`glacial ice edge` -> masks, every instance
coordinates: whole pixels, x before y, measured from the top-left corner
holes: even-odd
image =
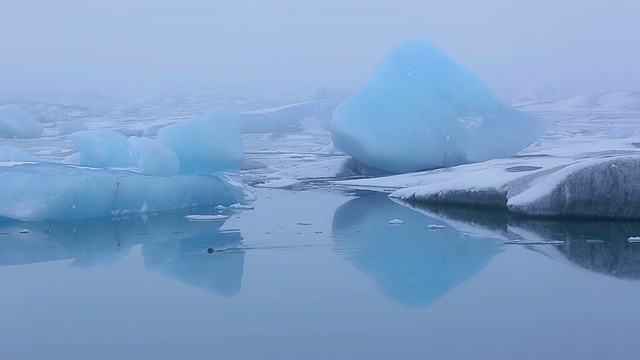
[[[254,200],[254,196],[236,175],[227,173],[218,173],[207,175],[148,176],[129,170],[94,168],[55,163],[5,163],[12,166],[0,166],[0,176],[3,180],[3,185],[0,189],[0,219],[5,218],[23,221],[54,221],[109,217],[152,212],[159,212],[189,208],[221,205],[226,206],[238,203],[245,204]]]

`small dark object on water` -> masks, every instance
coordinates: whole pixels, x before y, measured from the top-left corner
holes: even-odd
[[[212,248],[208,248],[207,251],[207,253],[212,254],[215,250]]]

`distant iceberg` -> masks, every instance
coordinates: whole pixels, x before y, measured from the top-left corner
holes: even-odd
[[[391,51],[383,60],[373,77],[336,109],[332,118],[331,131],[335,147],[368,166],[391,172],[400,173],[431,169],[512,156],[535,141],[543,132],[546,126],[543,120],[505,106],[495,99],[487,87],[478,79],[435,47],[423,41],[410,41]]]
[[[6,105],[0,106],[0,138],[37,138],[41,136],[43,132],[43,125],[34,117],[26,111],[15,105],[10,104]]]
[[[221,108],[207,113],[201,116],[196,116],[182,122],[167,126],[158,131],[157,141],[175,153],[180,163],[180,174],[191,174],[204,175],[219,171],[238,171],[244,162],[244,156],[241,135],[241,127],[237,111],[225,108]]]

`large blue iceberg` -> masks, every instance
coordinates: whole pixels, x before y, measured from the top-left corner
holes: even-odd
[[[408,42],[391,51],[383,60],[372,78],[340,105],[333,115],[331,127],[333,142],[336,148],[350,155],[361,162],[375,168],[398,173],[423,170],[512,156],[535,141],[546,128],[544,121],[505,106],[495,99],[487,87],[477,78],[435,47],[425,42],[416,40]]]
[[[239,121],[236,111],[221,109],[161,129],[158,139],[127,137],[109,130],[82,131],[69,135],[79,152],[67,159],[68,164],[39,162],[37,158],[8,147],[0,147],[0,219],[7,218],[23,221],[52,221],[120,216],[138,213],[157,212],[204,206],[229,205],[251,201],[255,198],[240,179],[233,175],[242,163],[243,155]]]
[[[254,196],[239,179],[232,175],[223,173],[205,176],[198,175],[150,176],[128,170],[113,170],[101,168],[91,168],[65,164],[47,163],[16,163],[10,166],[0,163],[0,177],[2,181],[0,188],[0,218],[8,218],[23,221],[67,220],[121,216],[139,213],[167,211],[196,207],[221,205],[225,206],[254,200]]]

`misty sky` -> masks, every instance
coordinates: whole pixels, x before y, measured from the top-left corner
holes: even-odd
[[[432,42],[481,78],[496,92],[525,92],[541,88],[573,93],[640,89],[640,2],[615,0],[604,1],[554,0],[526,1],[502,0],[467,1],[371,0],[367,1],[221,0],[112,0],[108,1],[54,0],[17,0],[4,3],[0,16],[0,93],[25,92],[63,92],[86,91],[159,92],[196,89],[203,86],[221,89],[263,89],[325,86],[354,86],[364,80],[387,51],[406,40],[420,38]]]

